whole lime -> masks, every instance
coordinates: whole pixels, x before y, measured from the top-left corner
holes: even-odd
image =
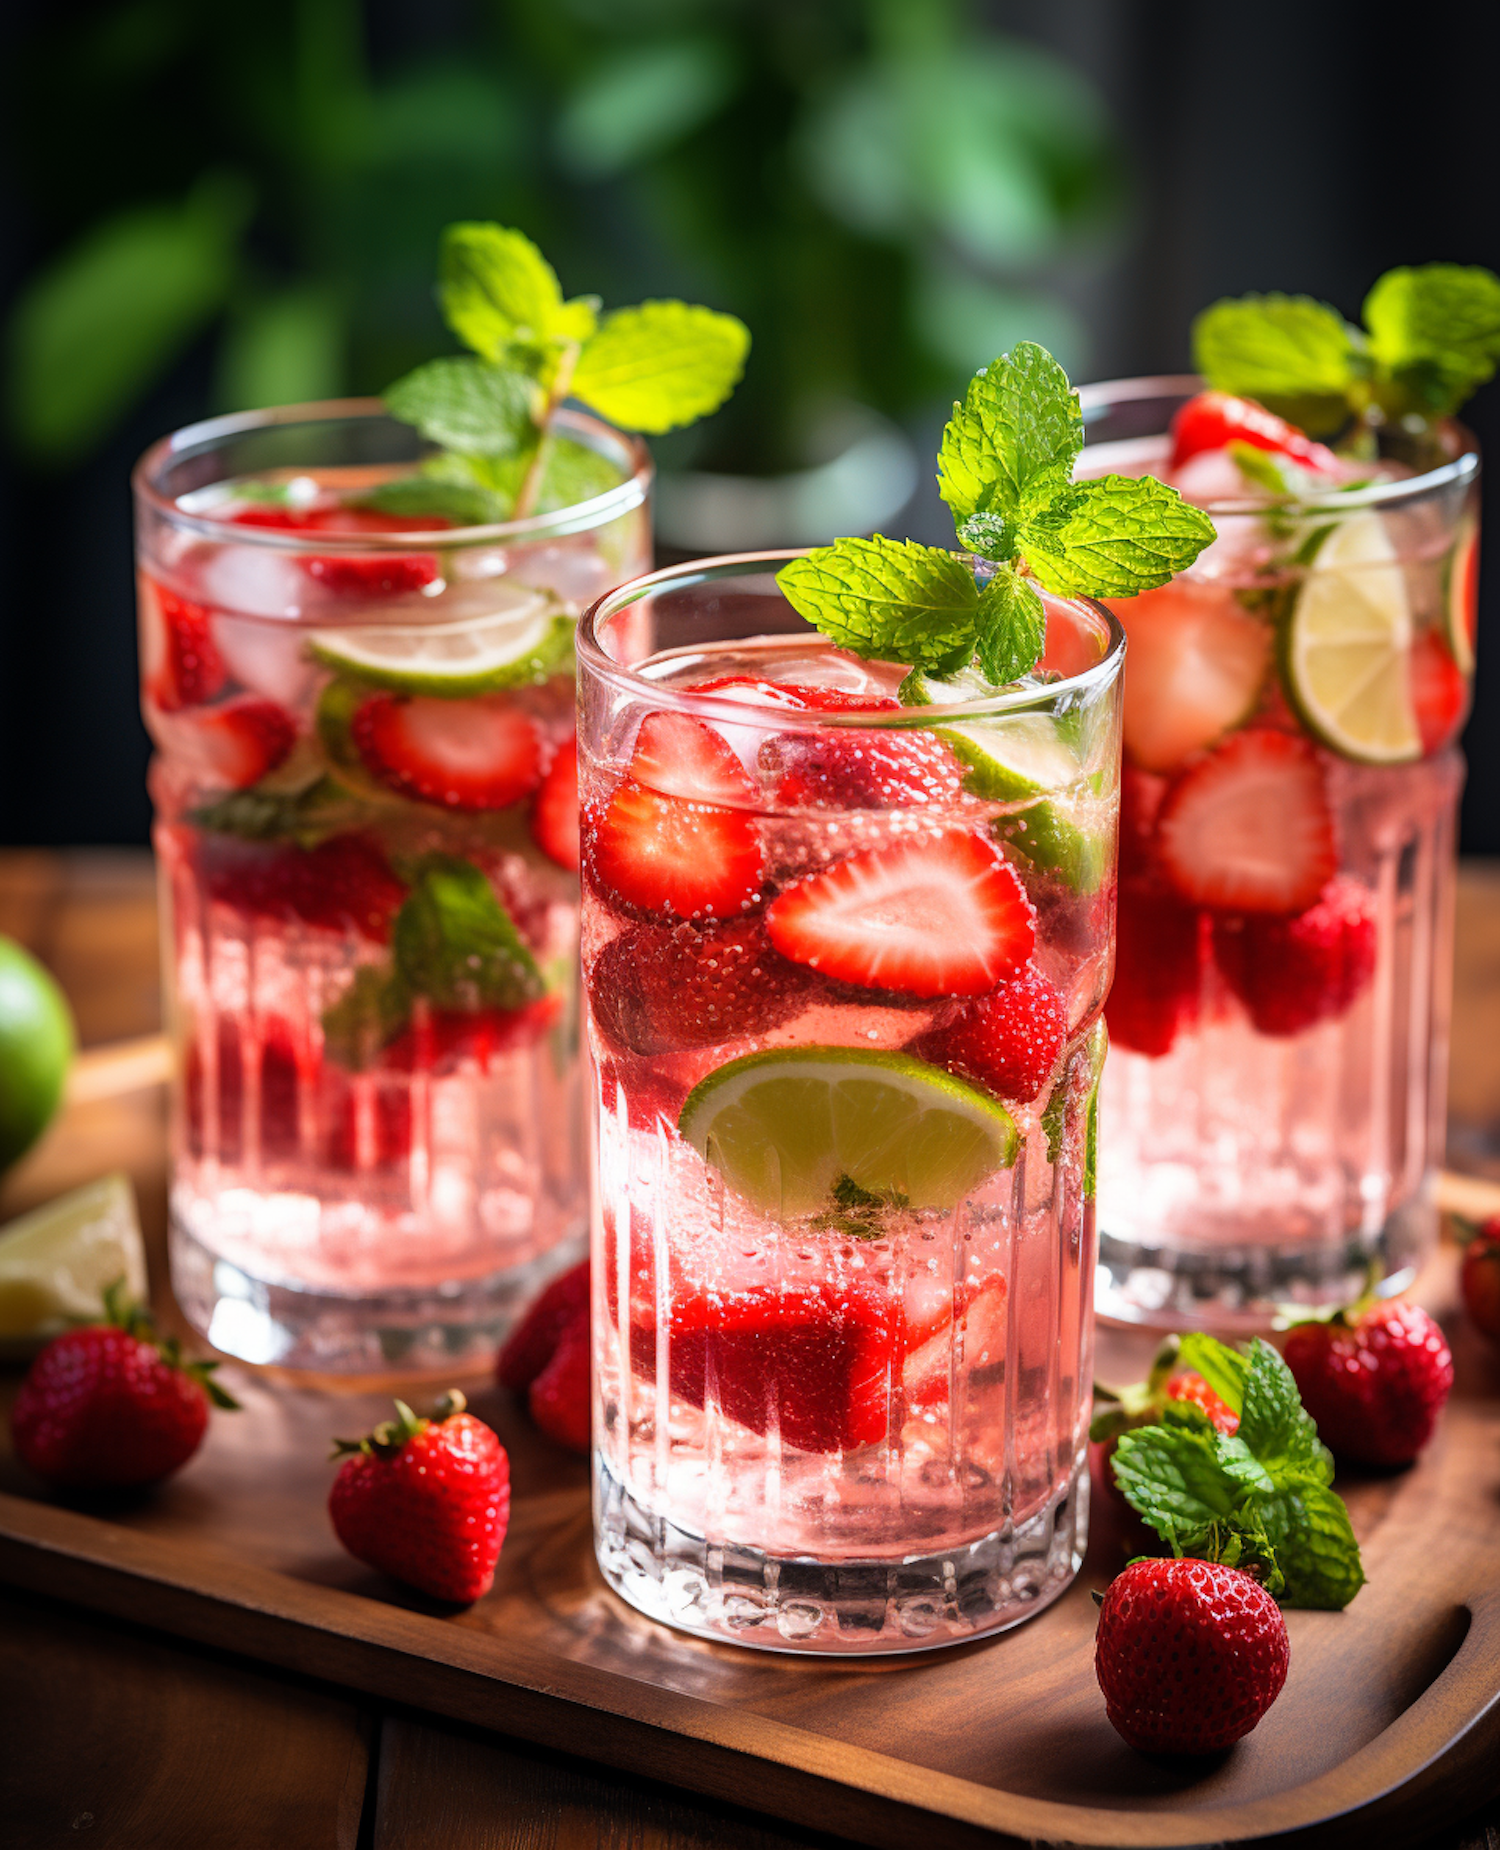
[[[15,942],[0,936],[0,1171],[12,1163],[38,1139],[57,1109],[70,1064],[75,1040],[71,1012],[58,986],[47,970]]]

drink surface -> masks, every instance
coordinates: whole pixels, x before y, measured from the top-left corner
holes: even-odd
[[[1034,711],[932,719],[897,699],[904,673],[799,633],[678,648],[636,663],[634,674],[661,690],[661,705],[608,699],[585,683],[580,767],[584,841],[583,959],[598,1113],[594,1296],[601,1561],[630,1597],[682,1624],[799,1648],[898,1648],[963,1633],[962,1597],[913,1575],[909,1596],[879,1594],[862,1620],[818,1578],[820,1563],[917,1560],[1008,1539],[1010,1569],[973,1569],[973,1625],[1009,1622],[1065,1584],[1074,1567],[1068,1502],[1084,1444],[1090,1397],[1093,1115],[1107,986],[1117,720],[1107,696],[1062,714],[1048,708],[1045,657]],[[1062,608],[1049,631],[1049,656],[1103,650]],[[643,1591],[635,1525],[659,1521]],[[735,1584],[734,1551],[751,1564],[777,1558],[780,1594],[753,1564]]]
[[[1428,488],[1396,463],[1351,464],[1306,507],[1275,508],[1222,450],[1196,454],[1173,473],[1164,437],[1086,449],[1082,468],[1156,472],[1213,511],[1219,539],[1178,580],[1116,608],[1127,634],[1117,964],[1108,1014],[1113,1050],[1102,1098],[1101,1222],[1106,1306],[1118,1315],[1258,1319],[1274,1297],[1318,1302],[1355,1294],[1374,1255],[1399,1275],[1429,1236],[1431,1163],[1441,1138],[1454,809],[1463,774],[1454,743],[1468,708],[1476,590],[1475,514],[1467,481]]]
[[[450,1355],[480,1285],[513,1275],[522,1295],[552,1247],[583,1225],[576,1044],[577,853],[573,732],[572,623],[585,602],[647,563],[648,532],[640,509],[588,531],[476,544],[441,520],[383,513],[370,496],[395,470],[336,468],[223,482],[181,498],[180,511],[212,526],[154,520],[142,531],[140,597],[143,708],[158,750],[151,771],[157,848],[169,905],[173,1027],[182,1078],[175,1111],[174,1255],[195,1281],[226,1260],[249,1284],[351,1309],[298,1351],[297,1310],[254,1324],[206,1283],[194,1312],[224,1348],[329,1367],[376,1365],[440,1328]],[[364,1300],[383,1303],[384,1334],[360,1326]]]

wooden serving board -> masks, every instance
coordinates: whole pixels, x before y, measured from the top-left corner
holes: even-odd
[[[1113,1512],[1098,1513],[1085,1571],[1061,1602],[1011,1634],[942,1652],[853,1663],[770,1655],[680,1636],[633,1613],[605,1587],[592,1561],[586,1466],[543,1440],[507,1398],[483,1383],[461,1383],[511,1451],[513,1520],[492,1594],[461,1613],[402,1590],[343,1554],[326,1523],[330,1436],[364,1431],[390,1407],[383,1393],[340,1393],[231,1366],[224,1371],[246,1410],[216,1419],[200,1456],[156,1493],[110,1507],[49,1497],[7,1453],[0,1454],[0,1580],[264,1661],[873,1845],[1064,1844],[1126,1846],[1313,1842],[1400,1841],[1462,1817],[1500,1787],[1500,1357],[1453,1317],[1454,1254],[1443,1252],[1417,1294],[1446,1317],[1459,1379],[1437,1440],[1411,1471],[1343,1480],[1371,1581],[1345,1614],[1291,1612],[1292,1664],[1285,1692],[1256,1732],[1221,1760],[1192,1766],[1145,1759],[1123,1746],[1108,1723],[1092,1672],[1093,1599],[1125,1558]],[[1124,1380],[1144,1374],[1152,1339],[1101,1331],[1101,1374]],[[93,1144],[107,1143],[105,1113],[126,1108],[97,1077],[83,1084],[63,1140],[92,1112]],[[136,1094],[116,1129],[130,1136],[153,1115]],[[67,1181],[55,1145],[47,1182]],[[19,1376],[0,1377],[6,1403]]]

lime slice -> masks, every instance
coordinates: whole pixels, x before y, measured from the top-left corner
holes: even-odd
[[[35,1344],[75,1321],[98,1320],[103,1313],[103,1290],[117,1279],[124,1278],[130,1296],[140,1299],[146,1294],[146,1263],[131,1185],[124,1174],[113,1174],[54,1200],[0,1228],[0,1347]]]
[[[560,668],[572,651],[573,625],[548,595],[529,591],[506,606],[480,617],[432,625],[376,626],[313,631],[308,638],[309,653],[322,665],[376,686],[402,692],[448,698],[464,698],[545,679]]]
[[[835,1046],[806,1046],[765,1051],[730,1062],[707,1076],[689,1094],[678,1121],[681,1134],[723,1177],[727,1184],[763,1213],[786,1219],[826,1208],[842,1178],[874,1196],[904,1198],[911,1206],[948,1208],[1015,1158],[1019,1137],[1010,1115],[993,1098],[912,1055]]]
[[[1421,757],[1422,748],[1411,691],[1409,665],[1413,626],[1405,578],[1392,541],[1378,513],[1365,510],[1329,529],[1296,596],[1283,639],[1282,662],[1288,692],[1303,722],[1322,743],[1354,761],[1377,764],[1404,762]]]
[[[1025,809],[997,818],[991,828],[995,837],[1043,871],[1053,874],[1073,890],[1085,894],[1097,890],[1108,868],[1107,832],[1088,815],[1088,800],[1079,791],[1084,769],[1053,718],[1042,714],[1021,714],[980,722],[966,722],[934,728],[965,766],[965,787],[984,799],[1012,802],[1036,796]]]

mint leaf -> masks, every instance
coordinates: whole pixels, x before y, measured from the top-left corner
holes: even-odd
[[[529,378],[476,359],[458,356],[427,362],[385,390],[384,400],[393,417],[417,427],[425,437],[449,449],[487,456],[513,455],[535,437],[534,412],[538,390]]]
[[[1045,588],[1057,594],[1123,597],[1162,585],[1187,567],[1215,536],[1210,518],[1156,478],[1111,475],[1078,485],[1039,511],[1027,514],[1020,528],[1021,549],[1027,564]]]
[[[793,608],[835,643],[868,657],[901,661],[916,667],[943,668],[961,648],[971,652],[979,615],[979,589],[963,556],[913,542],[891,540],[878,535],[871,539],[845,539],[790,562],[777,574],[777,583]]]
[[[1500,358],[1500,280],[1483,268],[1431,263],[1417,268],[1399,268],[1382,275],[1366,298],[1363,310],[1371,353],[1381,373],[1397,382],[1421,411],[1438,416],[1450,414],[1491,377]]]
[[[1227,1524],[1236,1506],[1234,1487],[1226,1478],[1209,1437],[1198,1429],[1180,1425],[1139,1427],[1121,1435],[1112,1461],[1115,1478],[1128,1503],[1149,1524],[1163,1534],[1162,1522],[1177,1530],[1202,1530],[1217,1522]]]
[[[1179,1348],[1179,1366],[1184,1370],[1198,1373],[1225,1404],[1238,1414],[1242,1409],[1249,1362],[1243,1354],[1203,1332],[1191,1331],[1181,1336]]]
[[[1364,369],[1359,332],[1350,328],[1336,310],[1309,297],[1273,293],[1219,301],[1201,313],[1192,324],[1193,363],[1211,388],[1256,399],[1316,436],[1338,430],[1351,414],[1350,392]]]
[[[438,293],[445,319],[458,337],[486,360],[498,361],[513,342],[543,342],[556,335],[564,304],[556,275],[535,244],[521,233],[492,223],[467,222],[447,227],[440,247]],[[592,328],[592,308],[584,317],[571,304],[566,339],[584,339]]]
[[[358,825],[368,817],[367,808],[329,777],[322,777],[298,793],[270,793],[251,788],[234,793],[188,813],[194,826],[251,841],[290,841],[309,849],[330,835]]]
[[[349,1071],[363,1071],[378,1064],[380,1050],[404,1028],[410,1015],[411,996],[402,978],[387,966],[361,965],[356,971],[352,984],[337,1001],[322,1013],[325,1054]]]
[[[573,394],[612,422],[631,430],[658,433],[689,423],[719,407],[740,378],[749,346],[749,332],[735,317],[676,301],[651,301],[610,314],[583,347],[570,383]]]
[[[435,474],[415,474],[375,485],[353,504],[392,514],[416,517],[433,516],[445,518],[460,526],[488,524],[505,520],[508,509],[506,501],[495,491],[470,482],[446,480]]]
[[[545,985],[533,957],[482,871],[468,862],[446,855],[431,855],[414,869],[413,891],[397,915],[392,937],[397,970],[409,988],[442,1009],[517,1008],[541,998]]]
[[[553,434],[543,465],[541,483],[533,511],[542,513],[575,506],[607,492],[626,479],[624,472],[612,461],[586,445],[568,437]]]
[[[1040,656],[1045,642],[1046,616],[1043,602],[1034,584],[1017,573],[1012,567],[1004,566],[983,586],[978,599],[977,657],[987,680],[996,687],[1005,686],[1030,670]]]
[[[1014,523],[1000,515],[986,512],[979,512],[969,516],[956,530],[960,544],[972,554],[993,561],[1002,562],[1013,558],[1016,551],[1016,539]]]
[[[1023,341],[976,374],[944,431],[939,457],[940,494],[962,522],[979,511],[1013,519],[1025,509],[1039,509],[1067,488],[1083,439],[1082,413],[1064,369],[1043,347]]]
[[[1323,1483],[1331,1480],[1331,1467],[1325,1449],[1318,1440],[1315,1423],[1303,1408],[1295,1379],[1279,1352],[1263,1339],[1255,1338],[1251,1345],[1237,1436],[1271,1471],[1308,1470]]]
[[[1344,1503],[1325,1483],[1299,1476],[1289,1481],[1275,1497],[1261,1500],[1257,1505],[1286,1582],[1281,1597],[1285,1605],[1317,1609],[1342,1610],[1366,1582],[1359,1551]]]

